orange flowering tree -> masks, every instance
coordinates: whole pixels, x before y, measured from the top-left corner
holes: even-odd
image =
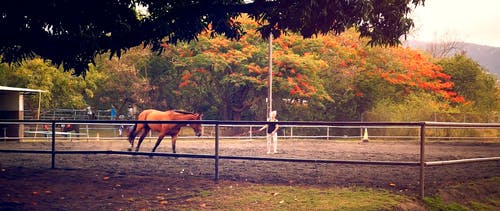
[[[400,47],[381,48],[367,46],[367,40],[360,39],[358,34],[353,31],[349,31],[339,36],[320,36],[316,38],[323,46],[320,50],[322,59],[328,63],[328,68],[320,74],[321,81],[332,101],[325,102],[325,107],[328,117],[333,117],[337,120],[360,120],[363,112],[371,110],[376,103],[381,100],[387,100],[394,102],[405,100],[409,94],[427,93],[435,97],[435,101],[444,108],[454,105],[467,103],[466,99],[457,92],[451,77],[447,74],[426,55],[411,49]]]
[[[449,75],[444,73],[441,67],[433,63],[431,58],[419,52],[401,47],[382,48],[367,46],[367,40],[359,39],[359,34],[351,30],[339,36],[331,35],[318,36],[308,39],[304,39],[292,33],[273,40],[273,108],[280,111],[280,116],[284,116],[289,120],[358,120],[363,112],[368,111],[380,100],[397,102],[414,93],[425,93],[433,97],[443,107],[469,102],[455,91],[454,83]],[[152,58],[149,68],[149,79],[158,96],[164,100],[169,108],[179,108],[202,111],[214,118],[223,119],[261,119],[265,116],[268,85],[268,43],[260,37],[256,30],[258,26],[252,21],[243,17],[238,20],[248,33],[237,42],[223,37],[210,37],[210,30],[199,37],[197,42],[183,43],[176,45],[163,45],[163,54]]]
[[[176,46],[164,45],[165,55],[171,58],[174,70],[182,73],[177,83],[177,89],[173,90],[183,102],[185,106],[199,106],[194,110],[204,110],[210,112],[218,112],[217,116],[222,119],[240,120],[246,116],[259,116],[264,117],[266,111],[265,101],[268,91],[268,46],[267,41],[261,39],[261,35],[257,31],[257,24],[245,18],[238,19],[246,29],[247,34],[238,41],[233,41],[223,37],[217,37],[211,38],[209,31],[199,37],[197,42],[185,43]],[[276,106],[283,106],[287,103],[296,103],[302,105],[313,102],[319,102],[328,96],[324,90],[321,83],[317,83],[319,79],[318,74],[327,67],[326,63],[319,58],[317,54],[306,52],[298,52],[292,47],[305,40],[296,36],[285,36],[275,40],[273,55],[273,87],[274,99]]]
[[[441,67],[433,63],[430,58],[417,51],[401,47],[382,48],[367,46],[367,40],[359,39],[359,34],[351,30],[339,36],[327,35],[306,39],[292,33],[273,40],[273,108],[278,109],[281,115],[290,120],[355,120],[360,118],[360,114],[371,109],[379,100],[388,99],[397,102],[412,93],[429,93],[445,105],[467,103],[465,99],[454,90],[454,84],[449,75],[443,73]],[[169,62],[167,73],[164,77],[169,79],[161,83],[169,88],[177,107],[213,112],[214,117],[237,120],[244,118],[255,119],[256,116],[264,117],[268,87],[268,42],[261,39],[256,30],[257,26],[253,21],[241,17],[239,21],[248,33],[238,41],[233,41],[223,37],[210,37],[209,31],[199,37],[197,42],[182,43],[175,46],[165,45],[163,59]]]
[[[430,58],[424,56],[420,53],[412,49],[400,47],[394,47],[392,48],[372,50],[370,65],[371,65],[370,73],[374,75],[378,76],[397,88],[399,93],[403,95],[416,91],[426,91],[432,93],[441,98],[441,100],[457,103],[464,103],[465,99],[454,91],[454,83],[451,79],[451,76],[443,72],[442,67],[437,65],[430,61]]]

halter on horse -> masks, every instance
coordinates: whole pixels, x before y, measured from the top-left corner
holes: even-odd
[[[143,140],[146,136],[150,130],[157,131],[159,132],[159,136],[153,149],[152,152],[154,152],[161,142],[165,135],[171,135],[172,145],[172,149],[173,153],[176,153],[175,147],[177,138],[181,128],[187,126],[188,124],[162,123],[139,123],[134,125],[133,129],[128,133],[128,138],[130,145],[129,151],[132,150],[134,141],[136,136],[142,131],[136,147],[136,152],[139,151],[140,146]],[[190,112],[175,110],[170,110],[165,112],[152,109],[148,109],[140,113],[137,120],[156,121],[191,120],[202,120],[202,114]],[[197,137],[202,136],[202,130],[203,128],[201,124],[197,123],[189,125],[194,131]]]

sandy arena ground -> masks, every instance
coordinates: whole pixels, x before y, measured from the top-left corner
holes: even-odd
[[[220,182],[214,182],[214,160],[195,158],[150,157],[146,156],[90,154],[86,155],[72,154],[57,154],[55,161],[56,169],[50,169],[51,161],[50,154],[36,154],[0,153],[0,209],[24,210],[29,209],[77,210],[98,209],[138,209],[145,207],[162,209],[160,203],[148,203],[165,197],[171,203],[180,203],[191,194],[220,185],[235,183],[282,184],[291,185],[310,185],[326,187],[335,186],[348,187],[357,186],[379,188],[414,196],[419,194],[419,166],[334,164],[236,160],[221,159],[219,168],[220,172]],[[311,140],[279,140],[279,154],[266,155],[265,151],[266,145],[264,138],[251,140],[222,140],[220,144],[220,155],[231,156],[246,156],[284,158],[352,160],[419,162],[420,144],[415,141],[397,141],[385,142],[373,140],[365,144],[359,141]],[[425,168],[425,192],[429,195],[441,188],[451,185],[478,179],[500,176],[500,161],[450,165]],[[426,161],[434,161],[483,157],[500,157],[500,143],[464,141],[462,142],[437,142],[429,143],[426,148]],[[98,141],[76,140],[72,142],[64,140],[57,143],[56,150],[103,150],[126,151],[128,144],[125,140],[102,140]],[[177,153],[202,154],[212,155],[214,151],[214,140],[190,140],[180,139],[177,144]],[[51,143],[43,141],[37,142],[0,142],[0,149],[25,149],[50,150]],[[170,140],[166,137],[157,151],[171,153]],[[140,151],[150,152],[154,141],[145,141]],[[136,198],[130,199],[132,195],[143,195],[142,201]]]

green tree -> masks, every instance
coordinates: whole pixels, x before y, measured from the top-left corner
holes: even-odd
[[[0,65],[0,84],[6,86],[21,87],[44,90],[48,92],[41,94],[43,95],[41,103],[42,109],[67,108],[73,108],[77,109],[82,108],[87,104],[86,99],[92,97],[95,90],[94,81],[90,79],[86,80],[76,77],[72,77],[69,73],[55,67],[48,62],[44,61],[41,59],[35,59],[31,60],[27,60],[18,65],[13,65],[9,66],[5,64]],[[26,101],[26,109],[35,111],[34,110],[38,108],[38,97],[34,98],[28,98]]]
[[[462,54],[458,54],[452,57],[439,60],[438,64],[443,67],[443,72],[444,72],[450,75],[455,85],[454,90],[465,98],[469,103],[464,107],[464,111],[472,111],[489,113],[490,112],[498,112],[500,109],[500,100],[498,93],[500,92],[498,83],[496,78],[484,69],[476,62]]]
[[[114,104],[119,114],[125,114],[127,106],[133,104],[139,105],[139,109],[150,108],[154,103],[153,99],[155,96],[155,91],[157,87],[152,86],[148,78],[147,66],[152,56],[150,50],[141,47],[131,48],[119,59],[115,58],[109,60],[105,58],[100,57],[96,60],[96,64],[95,68],[90,69],[89,73],[101,73],[99,74],[90,74],[86,77],[96,82],[95,85],[98,91],[92,99],[87,99],[91,104],[101,109],[108,109]]]
[[[404,122],[415,121],[433,121],[434,114],[439,112],[443,112],[443,108],[445,108],[446,104],[438,100],[435,95],[419,92],[421,93],[411,93],[406,97],[398,101],[394,101],[387,98],[382,99],[376,102],[374,106],[366,116],[366,118],[372,121]]]
[[[414,6],[423,5],[424,0],[369,1],[363,0],[277,0],[273,1],[255,0],[250,2],[239,0],[193,1],[178,0],[170,1],[142,0],[76,0],[72,1],[58,0],[47,0],[33,1],[19,0],[5,2],[0,5],[0,53],[4,62],[16,62],[37,55],[50,60],[55,64],[62,64],[65,69],[74,69],[75,74],[85,76],[86,71],[97,55],[109,52],[113,55],[120,56],[123,50],[145,43],[150,45],[154,51],[161,51],[162,42],[174,43],[194,40],[210,26],[213,30],[212,35],[220,34],[232,39],[239,39],[245,32],[235,18],[245,13],[262,24],[258,31],[266,38],[272,33],[276,38],[286,31],[298,32],[305,37],[310,37],[317,34],[324,34],[333,31],[338,34],[352,27],[356,28],[362,36],[370,37],[370,44],[397,45],[401,36],[406,35],[414,23],[408,16]],[[147,11],[142,12],[141,8]]]

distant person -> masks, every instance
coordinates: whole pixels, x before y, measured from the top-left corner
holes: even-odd
[[[94,114],[92,110],[91,106],[89,106],[86,108],[88,119],[94,119]]]
[[[62,129],[67,125],[63,123],[62,123],[60,124],[59,125],[59,126],[62,132]],[[60,120],[64,120],[63,116],[62,118],[61,116]]]
[[[134,118],[134,110],[131,104],[130,106],[129,104],[128,109],[128,118],[129,120],[133,120]]]
[[[277,123],[275,122],[279,121],[276,118],[277,112],[273,110],[270,114],[270,119],[267,119],[269,123],[265,125],[257,131],[261,131],[265,129],[266,129],[267,135],[266,137],[267,141],[267,154],[271,154],[271,145],[273,148],[273,152],[274,154],[278,153],[277,148],[278,141],[277,138],[277,132],[279,127]]]
[[[115,105],[111,105],[110,112],[110,116],[111,120],[116,120],[117,112],[114,106]]]
[[[119,133],[119,136],[122,136],[123,135],[124,127],[125,127],[122,123],[119,127],[119,131],[118,129]],[[119,120],[124,120],[125,118],[125,116],[123,115],[119,115]]]

